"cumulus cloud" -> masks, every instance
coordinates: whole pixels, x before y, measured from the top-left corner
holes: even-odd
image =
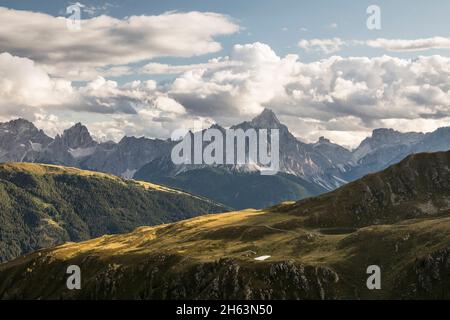
[[[188,71],[177,77],[167,89],[167,94],[181,103],[189,113],[208,116],[228,125],[238,121],[243,117],[249,118],[261,111],[264,106],[274,109],[299,137],[311,141],[322,135],[328,136],[349,145],[353,145],[359,142],[361,137],[368,135],[373,128],[388,126],[401,130],[405,129],[404,123],[422,123],[418,128],[434,129],[446,122],[442,120],[450,116],[450,59],[442,56],[422,56],[412,60],[385,56],[372,58],[362,57],[351,57],[345,58],[336,56],[310,63],[302,63],[296,55],[278,56],[269,46],[259,43],[234,46],[230,59],[234,61],[241,61],[241,65],[219,70],[200,70]],[[429,119],[424,126],[424,119]]]
[[[345,44],[345,42],[339,38],[334,38],[330,39],[316,39],[306,40],[304,39],[298,42],[298,47],[308,52],[321,52],[327,54],[334,53],[340,51]]]
[[[450,38],[442,37],[430,37],[432,38],[410,39],[412,40],[402,39],[385,39],[381,38],[373,40],[366,41],[366,44],[371,47],[380,48],[391,51],[420,51],[432,49],[450,49]]]
[[[423,51],[433,49],[450,49],[450,38],[446,37],[429,37],[431,38],[409,39],[390,39],[380,38],[372,40],[342,40],[339,38],[302,40],[298,42],[298,46],[307,52],[319,52],[327,54],[331,54],[340,51],[343,47],[354,46],[365,46],[383,49],[389,51],[403,52],[412,51]]]
[[[72,100],[74,96],[74,91],[69,80],[51,78],[44,69],[38,66],[31,60],[27,58],[16,57],[8,53],[0,53],[0,105],[3,111],[7,108],[19,108],[20,106],[33,107],[38,107],[43,105],[52,106],[57,106],[62,104],[68,100]]]
[[[16,57],[5,53],[0,56],[0,103],[3,114],[20,115],[28,111],[44,125],[52,126],[55,121],[61,122],[79,119],[87,124],[95,134],[105,139],[120,137],[124,134],[169,137],[172,130],[191,127],[194,120],[203,119],[207,124],[215,121],[227,126],[252,118],[266,107],[272,108],[299,138],[311,142],[322,136],[326,136],[337,142],[353,146],[376,127],[392,127],[401,131],[413,129],[430,131],[447,124],[450,117],[450,58],[439,56],[421,56],[412,60],[388,56],[374,57],[344,57],[334,56],[313,62],[305,63],[296,55],[279,56],[267,45],[260,42],[234,46],[229,56],[199,64],[179,66],[159,65],[149,67],[161,72],[174,74],[174,79],[158,82],[153,80],[132,82],[121,84],[108,78],[99,77],[77,88],[70,81],[54,78],[30,59]],[[18,106],[8,109],[4,106]],[[142,68],[148,71],[148,65]]]
[[[335,22],[334,22],[330,24],[329,27],[334,29],[338,28],[338,24]]]
[[[69,3],[71,4],[82,8],[82,13],[86,13],[87,15],[91,17],[107,12],[110,8],[117,7],[117,5],[113,4],[107,2],[100,5],[94,6],[96,5],[86,5],[82,3],[78,2]]]
[[[184,107],[169,97],[163,92],[157,91],[157,84],[154,80],[142,81],[135,81],[119,86],[117,82],[100,77],[79,87],[75,87],[70,81],[52,77],[42,68],[29,59],[13,56],[8,53],[1,53],[0,58],[0,115],[7,119],[9,115],[21,116],[49,122],[56,117],[53,113],[69,111],[78,112],[87,112],[101,114],[138,114],[142,108],[151,108],[160,115],[184,114]]]
[[[230,61],[229,57],[225,57],[223,58],[217,58],[211,59],[205,63],[192,64],[186,65],[172,65],[157,63],[152,62],[145,65],[137,71],[144,74],[160,75],[158,74],[180,74],[188,71],[202,69],[214,70],[226,68],[231,66],[235,66],[241,64],[236,61]]]
[[[293,66],[298,57],[294,55],[289,55],[284,58],[279,58],[270,47],[261,43],[235,45],[230,58],[238,64],[223,70],[196,70],[186,72],[175,79],[169,90],[169,94],[173,96],[192,112],[202,115],[221,117],[233,117],[258,113],[263,109],[263,103],[283,95],[285,91],[284,85],[288,83]]]
[[[71,30],[67,28],[65,17],[56,17],[42,13],[9,9],[0,7],[0,18],[2,25],[0,32],[0,46],[3,50],[15,55],[27,57],[44,66],[50,74],[78,80],[94,79],[99,74],[96,69],[111,66],[121,66],[158,57],[172,56],[177,57],[187,57],[215,52],[221,49],[220,43],[215,40],[216,36],[231,34],[238,31],[239,27],[228,17],[221,14],[206,12],[169,12],[159,15],[149,16],[143,15],[119,19],[104,15],[81,20],[81,30]]]

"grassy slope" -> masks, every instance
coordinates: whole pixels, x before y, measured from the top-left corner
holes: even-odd
[[[414,271],[417,259],[425,258],[450,246],[450,217],[402,221],[392,225],[369,226],[349,233],[330,234],[329,230],[311,229],[297,226],[288,230],[280,229],[287,221],[292,222],[292,216],[273,212],[249,210],[225,214],[204,216],[173,224],[154,227],[142,227],[130,234],[106,236],[80,243],[72,243],[41,251],[0,266],[0,297],[51,298],[69,297],[92,298],[265,298],[257,288],[281,287],[267,298],[379,298],[426,297],[450,298],[449,285],[430,277],[433,289],[445,284],[445,290],[424,291]],[[83,271],[83,291],[70,291],[65,288],[65,268],[72,264],[80,265]],[[383,272],[383,291],[370,291],[365,288],[366,267],[372,264],[378,264]],[[232,279],[227,278],[226,271],[237,267],[240,273],[236,275],[236,288],[228,288],[226,284],[232,285]],[[302,270],[306,279],[306,289],[298,286],[292,277]],[[218,286],[220,295],[214,296],[213,283],[223,279],[224,284]],[[255,262],[254,257],[270,255],[269,260]],[[280,272],[271,280],[266,277],[278,268]],[[411,288],[419,288],[418,296]],[[316,285],[321,281],[322,289]]]
[[[264,210],[246,210],[223,214],[203,216],[175,223],[153,227],[142,227],[129,234],[102,237],[81,243],[64,245],[22,257],[0,266],[0,298],[141,298],[166,299],[189,298],[309,299],[360,298],[366,299],[389,298],[450,298],[450,223],[449,196],[450,152],[444,153],[415,155],[384,171],[343,187],[329,194],[297,202],[286,203]],[[82,291],[70,291],[65,288],[65,270],[69,264],[78,264],[82,270]],[[382,290],[369,291],[366,287],[366,268],[371,264],[380,265],[382,272]],[[272,256],[264,261],[257,261],[253,258],[264,255]]]
[[[129,232],[138,226],[159,224],[189,218],[199,214],[226,210],[226,208],[211,201],[179,191],[149,183],[124,180],[111,175],[65,167],[24,163],[9,163],[0,165],[0,261],[18,256],[32,250],[50,246],[67,241],[80,241],[105,234]]]

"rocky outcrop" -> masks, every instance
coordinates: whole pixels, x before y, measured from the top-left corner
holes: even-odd
[[[86,148],[92,147],[97,144],[92,138],[87,128],[80,123],[78,123],[70,128],[64,131],[61,137],[62,143],[66,147],[71,149]]]
[[[450,277],[450,247],[439,249],[423,258],[417,259],[405,270],[402,276],[398,281],[397,286],[402,298],[445,299],[450,299],[450,284],[448,280]]]
[[[275,263],[267,263],[256,266],[243,265],[240,261],[226,258],[207,263],[195,263],[181,271],[177,271],[176,265],[181,262],[178,256],[160,255],[149,257],[146,262],[132,265],[121,264],[110,262],[105,268],[98,270],[94,260],[85,259],[82,263],[83,275],[83,289],[71,291],[65,288],[65,279],[64,270],[58,270],[63,266],[50,257],[42,259],[40,264],[35,264],[17,276],[33,281],[34,275],[45,270],[52,273],[53,288],[34,288],[34,293],[30,297],[28,290],[17,290],[13,286],[0,288],[0,299],[11,298],[19,299],[24,298],[98,299],[215,299],[219,300],[236,299],[255,299],[259,300],[280,299],[336,299],[339,285],[339,275],[330,268],[307,266],[290,261]]]
[[[0,162],[15,161],[22,161],[33,162],[39,158],[40,152],[48,146],[52,142],[52,138],[48,137],[43,131],[38,129],[29,121],[22,119],[19,119],[4,123],[0,123]]]

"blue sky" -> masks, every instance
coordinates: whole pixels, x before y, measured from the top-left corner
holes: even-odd
[[[220,1],[212,0],[162,0],[92,1],[80,1],[87,6],[101,7],[110,3],[106,10],[99,10],[98,14],[102,13],[121,18],[134,15],[156,15],[169,11],[207,11],[227,14],[243,28],[242,32],[219,38],[223,46],[222,54],[228,54],[232,46],[237,43],[263,42],[271,46],[278,54],[297,53],[301,55],[302,60],[311,61],[322,58],[323,54],[305,53],[295,46],[300,39],[339,37],[345,39],[396,38],[411,39],[438,36],[450,36],[450,2],[445,0],[419,1],[398,0],[394,1],[350,0],[318,0],[314,1],[294,0],[282,0],[278,1],[256,0],[239,1],[235,0]],[[8,1],[1,0],[0,6],[24,10],[44,12],[55,16],[64,15],[65,8],[72,2],[59,0],[47,1],[22,0]],[[366,8],[373,4],[379,5],[382,13],[382,30],[367,30],[366,25]],[[383,50],[371,49],[356,46],[342,51],[340,55],[373,56],[383,54]],[[199,62],[218,54],[213,54],[190,58],[188,62]],[[187,59],[158,59],[158,61],[165,61],[185,63]],[[448,50],[433,50],[428,53],[448,55]],[[395,53],[401,57],[415,57],[417,53]],[[337,23],[337,28],[330,27],[333,23]],[[86,13],[82,18],[88,18]]]
[[[450,30],[450,1],[436,0],[432,2],[400,0],[393,1],[351,0],[319,0],[315,1],[295,0],[249,0],[245,1],[233,0],[166,0],[82,1],[86,6],[99,7],[106,6],[106,10],[98,10],[97,14],[105,14],[120,18],[136,15],[156,15],[171,11],[187,12],[192,11],[210,11],[228,15],[243,28],[240,32],[218,38],[224,48],[219,52],[186,58],[169,57],[155,58],[155,62],[174,64],[200,63],[217,56],[228,55],[235,43],[266,42],[280,57],[293,52],[299,55],[301,60],[308,62],[324,58],[326,54],[301,50],[296,44],[302,39],[327,38],[337,37],[350,40],[385,38],[415,39],[436,36],[450,36],[446,30]],[[19,1],[5,1],[8,7],[49,13],[56,16],[64,15],[65,7],[74,1]],[[340,56],[365,56],[372,57],[386,54],[385,50],[360,46],[351,46],[339,52]],[[367,6],[377,4],[381,8],[382,18],[382,30],[370,30],[366,28]],[[115,78],[121,83],[136,79],[154,79],[158,80],[171,79],[171,75],[136,76],[132,75]],[[395,52],[390,55],[406,58],[413,58],[422,52]],[[426,54],[449,55],[449,50],[431,49]],[[136,63],[137,67],[145,63]],[[89,18],[86,13],[82,18]]]
[[[345,145],[355,146],[375,128],[390,127],[402,131],[430,131],[450,123],[450,1],[352,1],[348,0],[286,1],[136,0],[82,1],[82,28],[78,33],[68,30],[62,17],[69,18],[64,9],[74,2],[64,1],[0,0],[0,19],[4,22],[0,31],[0,72],[5,90],[0,91],[0,121],[22,116],[28,118],[53,135],[76,121],[86,123],[96,136],[102,139],[119,139],[124,135],[142,135],[154,137],[168,137],[172,131],[199,119],[208,123],[218,122],[226,126],[254,117],[265,107],[273,109],[298,137],[306,141],[315,141],[320,135]],[[377,5],[381,11],[381,30],[369,30],[366,26],[368,5]]]

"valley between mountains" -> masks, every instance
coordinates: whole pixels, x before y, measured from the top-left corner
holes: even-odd
[[[264,209],[250,209],[226,213],[205,215],[173,223],[138,228],[128,234],[106,235],[79,243],[69,243],[31,253],[0,265],[0,298],[6,299],[240,299],[450,299],[450,152],[412,154],[400,162],[378,173],[368,175],[326,194],[293,202],[286,202]],[[66,286],[66,268],[70,265],[79,265],[82,271],[82,290],[68,290]],[[366,269],[370,265],[379,265],[382,272],[382,290],[368,290],[365,284],[367,278]],[[262,256],[269,256],[263,260],[254,259]]]

